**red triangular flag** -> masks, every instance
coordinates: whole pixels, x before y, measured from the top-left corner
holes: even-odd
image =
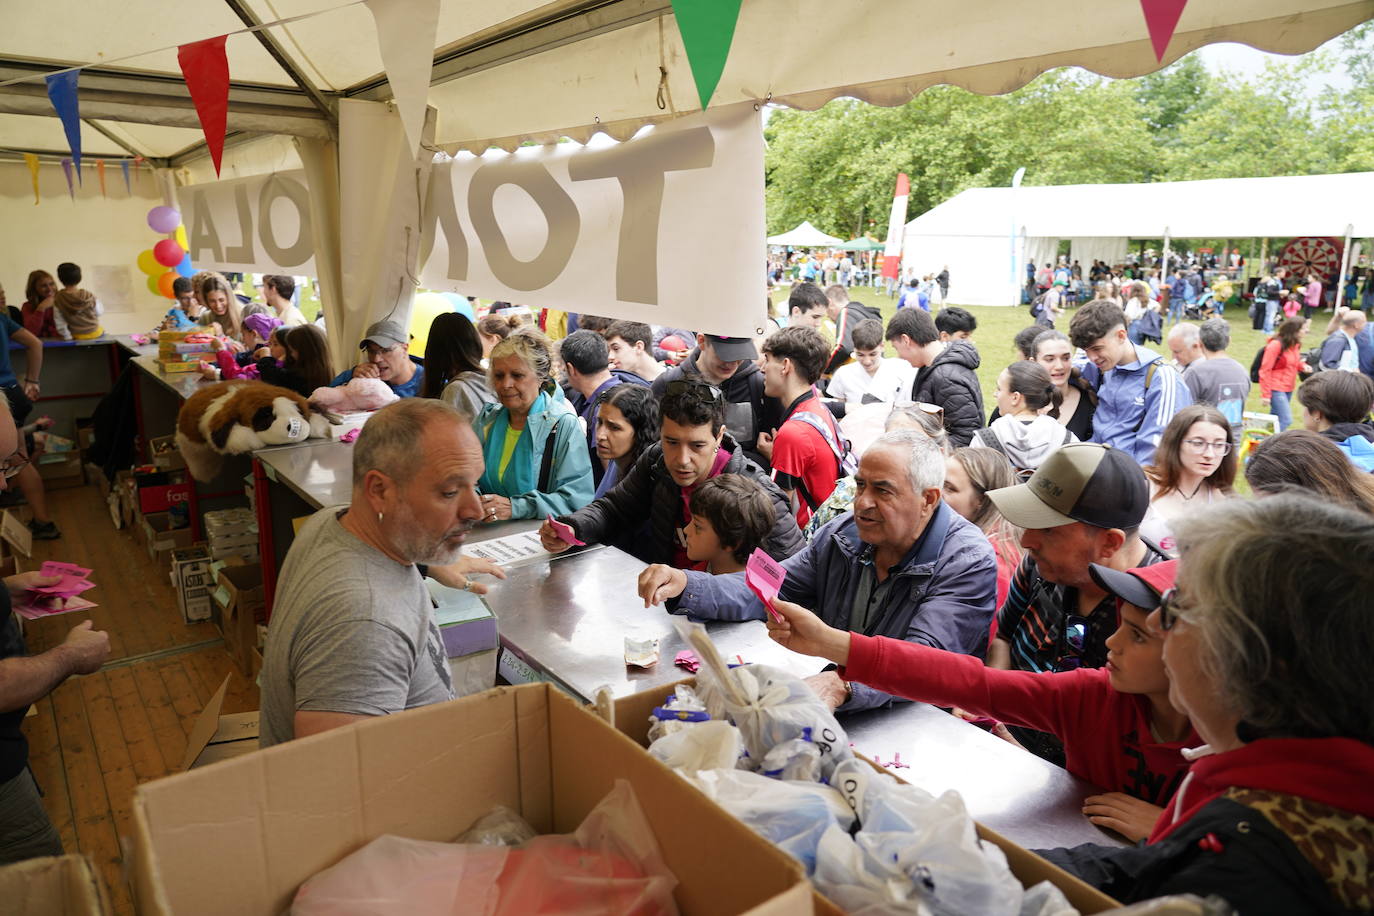
[[[1184,8],[1188,0],[1140,0],[1149,33],[1157,59],[1161,63]]]
[[[198,115],[217,176],[220,172],[222,153],[227,126],[227,114],[230,78],[225,45],[227,35],[223,35],[178,47],[178,61]]]

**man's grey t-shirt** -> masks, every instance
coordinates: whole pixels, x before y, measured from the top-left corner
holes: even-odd
[[[397,563],[348,532],[340,523],[341,507],[319,510],[302,528],[288,552],[278,584],[266,642],[261,683],[261,747],[293,739],[294,714],[298,711],[322,711],[375,716],[452,699],[454,694],[445,652],[433,616],[432,599],[416,567]]]
[[[1228,357],[1220,357],[1197,360],[1191,363],[1182,378],[1192,395],[1195,403],[1206,403],[1214,406],[1228,419],[1237,443],[1243,430],[1243,417],[1244,405],[1251,386],[1248,370],[1240,362]]]

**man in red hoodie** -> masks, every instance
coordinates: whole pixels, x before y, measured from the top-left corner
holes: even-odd
[[[1374,711],[1369,659],[1374,656],[1374,627],[1370,627],[1369,596],[1374,593],[1374,518],[1300,495],[1284,494],[1253,501],[1230,500],[1191,519],[1177,533],[1182,558],[1177,587],[1151,617],[1151,625],[1165,633],[1164,656],[1173,704],[1187,713],[1206,744],[1185,754],[1196,761],[1144,846],[1119,850],[1090,845],[1041,854],[1125,903],[1170,894],[1219,895],[1241,914],[1342,914],[1374,911]],[[1291,552],[1295,543],[1304,545],[1300,561]]]

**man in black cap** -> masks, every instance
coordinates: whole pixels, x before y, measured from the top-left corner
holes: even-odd
[[[752,339],[697,333],[697,348],[684,363],[663,373],[651,384],[655,395],[662,401],[671,382],[683,379],[703,381],[721,389],[725,400],[725,424],[728,432],[749,458],[766,471],[771,470],[771,463],[758,450],[759,433],[772,433],[782,422],[783,409],[778,399],[764,395],[764,377],[757,364],[758,352]]]
[[[1138,528],[1149,506],[1149,492],[1143,472],[1128,452],[1095,443],[1078,443],[1062,447],[1048,458],[1025,484],[989,491],[987,495],[1008,522],[1025,530],[1020,543],[1027,553],[1013,576],[1008,596],[998,614],[996,637],[988,649],[988,664],[998,668],[1033,671],[1065,671],[1081,667],[1100,668],[1107,662],[1106,640],[1119,625],[1114,600],[1091,576],[1092,563],[1122,571],[1149,566],[1168,559],[1139,537]],[[1039,755],[1062,765],[1062,750],[1055,739],[1037,732],[1013,730],[1020,741]]]
[[[412,361],[408,352],[410,336],[399,322],[389,319],[376,322],[368,328],[365,338],[359,343],[359,349],[365,351],[365,357],[358,365],[341,373],[330,382],[331,387],[339,387],[354,378],[377,378],[383,381],[401,398],[417,396],[423,385],[423,367]]]

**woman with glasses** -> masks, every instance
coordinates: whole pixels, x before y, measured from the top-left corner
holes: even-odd
[[[1255,500],[1233,500],[1179,524],[1180,565],[1176,587],[1148,623],[1163,634],[1163,659],[1170,676],[1170,700],[1188,716],[1205,744],[1186,754],[1195,762],[1142,848],[1111,849],[1090,845],[1041,853],[1125,904],[1170,894],[1216,895],[1243,914],[1342,914],[1374,911],[1374,685],[1371,681],[1374,633],[1369,614],[1374,585],[1374,518],[1296,493]]]
[[[1175,580],[1176,560],[1122,572],[1093,563],[1089,570],[1095,582],[1116,599],[1121,622],[1107,641],[1107,666],[1056,672],[1014,671],[985,667],[978,658],[882,636],[873,637],[833,628],[806,609],[778,599],[774,603],[784,622],[766,621],[771,638],[795,652],[825,658],[841,666],[840,676],[907,698],[1054,734],[1063,741],[1068,771],[1108,791],[1084,799],[1084,815],[1135,842],[1146,837],[1183,779],[1188,764],[1181,751],[1200,739],[1185,716],[1171,705],[1169,681],[1162,658],[1162,636],[1147,626],[1147,618]]]
[[[1144,468],[1151,490],[1150,509],[1141,525],[1141,535],[1155,544],[1168,556],[1177,556],[1172,529],[1173,522],[1217,501],[1234,495],[1233,485],[1238,470],[1231,426],[1224,416],[1212,405],[1196,404],[1179,410],[1165,430],[1155,454],[1155,464]]]
[[[593,501],[594,486],[585,436],[576,415],[552,377],[553,350],[549,339],[535,328],[522,328],[497,344],[491,351],[489,373],[491,388],[499,403],[484,405],[473,424],[484,449],[485,471],[479,482],[484,522],[569,514]]]

